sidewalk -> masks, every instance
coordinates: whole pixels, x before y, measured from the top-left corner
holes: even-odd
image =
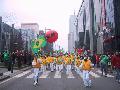
[[[24,67],[24,68],[16,70],[17,69],[13,69],[13,73],[10,72],[12,71],[9,71],[5,68],[0,68],[0,81],[2,81],[9,78],[14,76],[15,75],[27,70],[33,68],[30,66],[26,67]]]

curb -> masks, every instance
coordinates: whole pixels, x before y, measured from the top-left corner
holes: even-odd
[[[0,76],[4,75],[2,74],[4,73],[0,73]]]
[[[6,79],[10,78],[10,76],[4,75],[2,76],[0,76],[0,81],[6,80]]]
[[[13,77],[13,76],[18,74],[18,72],[23,71],[25,71],[32,68],[31,66],[27,67],[24,68],[18,70],[21,70],[19,71],[18,71],[10,75],[3,75],[3,72],[1,75],[3,76],[0,76],[0,82],[5,80],[11,77]]]
[[[27,67],[31,67],[29,66],[25,66],[20,68],[17,67],[13,67],[13,69],[18,70],[20,70]],[[0,68],[7,68],[4,66],[0,66]]]

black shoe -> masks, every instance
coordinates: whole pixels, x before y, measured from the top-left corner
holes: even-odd
[[[107,75],[104,76],[107,77]]]

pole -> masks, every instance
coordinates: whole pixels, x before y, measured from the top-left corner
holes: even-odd
[[[94,6],[92,6],[93,4],[93,0],[89,0],[89,4],[90,16],[90,28],[89,32],[90,38],[90,46],[91,54],[93,54],[93,29],[94,31],[93,23],[94,25],[93,18],[93,12],[94,14],[93,9],[95,8],[91,8]]]

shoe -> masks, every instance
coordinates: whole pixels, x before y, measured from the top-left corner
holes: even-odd
[[[35,82],[34,81],[34,85],[37,85],[39,83]]]
[[[85,88],[88,88],[90,86],[86,86],[85,84]]]
[[[91,88],[91,85],[87,86],[90,88]]]
[[[107,77],[107,75],[104,76]]]

